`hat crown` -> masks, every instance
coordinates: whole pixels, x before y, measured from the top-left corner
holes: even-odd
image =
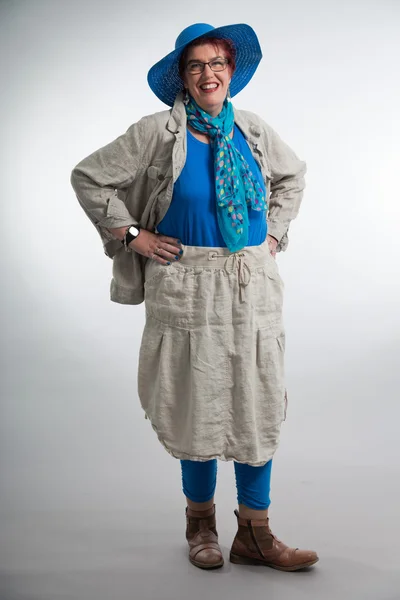
[[[198,23],[189,26],[181,32],[176,40],[175,49],[186,45],[196,38],[207,33],[208,33],[216,28],[211,25],[203,23]]]

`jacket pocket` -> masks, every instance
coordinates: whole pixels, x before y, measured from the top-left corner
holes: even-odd
[[[158,224],[160,220],[160,215],[164,215],[168,207],[169,206],[165,202],[166,195],[172,180],[172,163],[163,163],[150,165],[147,170],[148,181],[147,190],[148,197],[146,210],[148,211],[147,220],[153,224]]]
[[[172,178],[172,163],[170,162],[168,163],[163,163],[150,165],[147,169],[147,175],[150,180],[159,181],[164,181],[164,179]]]

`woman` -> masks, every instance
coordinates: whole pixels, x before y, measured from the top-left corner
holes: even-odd
[[[165,449],[181,462],[183,491],[186,497],[186,532],[190,562],[201,568],[218,568],[225,563],[218,542],[214,497],[218,459],[234,462],[239,511],[235,510],[239,528],[231,546],[230,560],[236,563],[265,565],[290,572],[317,563],[317,553],[288,547],[274,536],[269,527],[268,511],[272,458],[278,445],[280,428],[286,414],[286,393],[283,374],[284,332],[282,321],[283,284],[275,260],[275,252],[286,249],[288,224],[297,215],[304,186],[305,165],[264,121],[251,112],[235,110],[230,99],[248,84],[262,57],[257,37],[251,26],[240,24],[215,28],[206,24],[194,24],[182,31],[173,50],[148,72],[148,82],[155,95],[173,109],[143,117],[123,135],[80,162],[72,172],[71,182],[82,206],[100,234],[106,254],[113,258],[112,301],[135,305],[145,300],[146,320],[139,356],[138,388],[141,405]]]

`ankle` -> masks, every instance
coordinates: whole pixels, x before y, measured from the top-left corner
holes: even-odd
[[[253,509],[252,509],[243,504],[239,504],[239,514],[240,518],[246,519],[257,520],[267,519],[268,517],[268,509],[259,510]]]
[[[214,506],[214,497],[207,501],[202,503],[194,502],[190,500],[190,499],[186,497],[187,505],[190,510],[198,512],[207,511]]]

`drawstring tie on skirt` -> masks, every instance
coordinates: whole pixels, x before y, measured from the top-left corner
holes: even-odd
[[[235,252],[226,257],[224,264],[224,268],[227,273],[233,272],[236,268],[238,272],[239,290],[239,297],[241,302],[245,301],[244,300],[244,288],[249,284],[251,277],[251,271],[249,267],[244,258],[246,254],[243,252]],[[211,251],[209,254],[209,259],[213,259],[217,257],[225,257],[227,254],[220,254]],[[232,268],[230,269],[228,268],[230,260],[232,260]]]

